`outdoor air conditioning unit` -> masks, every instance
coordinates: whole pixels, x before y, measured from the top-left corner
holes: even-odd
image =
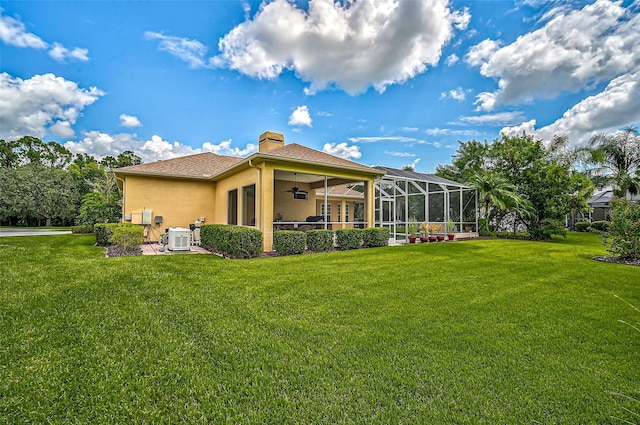
[[[169,228],[168,233],[168,249],[171,251],[190,251],[190,235],[191,231],[189,229],[176,227],[178,228]]]

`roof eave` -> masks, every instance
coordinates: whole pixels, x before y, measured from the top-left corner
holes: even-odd
[[[360,173],[368,174],[374,176],[384,176],[386,172],[365,166],[357,167],[359,166],[351,166],[336,164],[330,164],[323,162],[287,157],[276,155],[270,155],[267,153],[256,153],[247,159],[259,159],[284,162],[313,165],[314,166],[344,170]]]
[[[137,171],[131,170],[123,171],[113,170],[116,175],[128,176],[127,175],[148,177],[167,178],[181,179],[194,180],[202,180],[207,181],[212,179],[213,175],[203,175],[199,176],[191,175],[178,174],[168,173],[162,173],[150,171],[142,171],[144,170]]]

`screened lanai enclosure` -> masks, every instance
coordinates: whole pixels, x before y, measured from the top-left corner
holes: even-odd
[[[440,233],[454,233],[459,236],[466,235],[474,235],[478,228],[477,217],[477,202],[476,191],[462,184],[433,175],[384,167],[374,167],[387,173],[375,182],[375,227],[386,227],[390,229],[391,237],[400,243],[408,238],[409,222],[432,224]]]

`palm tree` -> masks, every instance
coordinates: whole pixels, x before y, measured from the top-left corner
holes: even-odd
[[[627,192],[635,195],[640,193],[640,136],[637,128],[628,127],[620,132],[610,135],[603,133],[592,137],[588,144],[592,157],[591,163],[598,165],[592,172],[604,182],[612,185],[616,197],[625,197]]]
[[[470,187],[476,190],[481,204],[481,209],[484,213],[486,230],[489,232],[489,220],[500,213],[503,217],[508,211],[523,215],[531,214],[531,207],[530,203],[517,194],[515,186],[509,182],[500,174],[493,172],[482,171],[473,175],[470,181]]]

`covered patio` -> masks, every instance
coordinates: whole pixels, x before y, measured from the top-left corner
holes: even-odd
[[[273,230],[293,230],[306,231],[316,229],[323,229],[332,230],[357,227],[362,228],[369,227],[369,221],[367,217],[367,199],[371,191],[367,191],[366,185],[362,180],[335,175],[317,174],[277,169],[274,172],[273,218]]]

